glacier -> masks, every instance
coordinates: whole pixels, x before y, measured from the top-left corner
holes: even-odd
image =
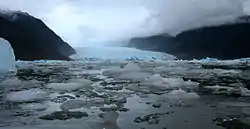
[[[77,60],[81,60],[87,58],[107,59],[116,60],[134,59],[143,60],[172,60],[176,59],[176,57],[169,54],[158,52],[145,51],[133,48],[119,47],[78,47],[80,48],[75,48],[76,52],[76,54],[71,56],[71,58]]]
[[[9,42],[6,40],[2,38],[0,38],[0,63],[1,61],[0,66],[0,73],[4,73],[12,71],[15,71],[15,56],[12,48]]]

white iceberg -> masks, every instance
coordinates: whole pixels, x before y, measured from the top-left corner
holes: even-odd
[[[46,99],[47,95],[48,94],[44,91],[40,89],[34,88],[36,89],[32,89],[21,91],[8,93],[5,98],[6,98],[7,101],[16,102],[30,102],[42,100]]]
[[[183,79],[179,78],[164,78],[160,76],[162,75],[158,74],[156,74],[154,75],[149,78],[145,79],[144,83],[143,84],[147,86],[155,86],[165,88],[179,88],[183,87],[193,89],[193,88],[197,88],[199,84],[199,83],[188,81],[184,81]]]
[[[169,84],[165,81],[164,80],[161,76],[160,74],[156,74],[154,75],[149,78],[145,79],[145,82],[143,84],[147,86],[151,86],[164,87],[169,87]]]
[[[188,93],[185,91],[180,89],[178,90],[174,90],[169,93],[168,94],[168,98],[173,99],[183,100],[187,100],[200,99],[200,97],[197,93],[193,92]]]
[[[15,71],[16,70],[15,65],[15,56],[12,48],[9,42],[8,41],[3,39],[4,38],[0,38],[0,63],[1,61],[0,66],[0,73],[6,73],[11,71]]]

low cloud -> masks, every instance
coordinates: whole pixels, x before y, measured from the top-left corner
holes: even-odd
[[[169,33],[174,35],[186,30],[203,26],[222,24],[243,15],[250,13],[250,0],[73,0],[45,0],[41,1],[29,0],[0,0],[0,7],[5,9],[25,11],[37,17],[42,19],[45,23],[65,40],[74,46],[89,45],[105,45],[110,42],[127,40],[132,37],[145,36],[153,35],[163,33]]]

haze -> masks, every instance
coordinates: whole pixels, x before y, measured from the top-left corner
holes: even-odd
[[[11,10],[19,10],[27,12],[34,16],[42,19],[46,24],[66,41],[73,46],[90,46],[119,45],[133,37],[141,37],[164,33],[168,33],[175,35],[182,31],[203,26],[208,26],[222,24],[232,20],[239,16],[245,15],[250,13],[250,0],[73,0],[44,0],[40,1],[36,0],[0,0],[0,8]]]

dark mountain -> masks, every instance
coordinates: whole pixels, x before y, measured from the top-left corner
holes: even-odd
[[[0,37],[1,37],[9,41],[14,51],[17,60],[44,60],[42,59],[51,60],[69,60],[69,56],[75,53],[75,50],[65,42],[57,35],[42,22],[41,20],[34,17],[26,13],[20,12],[12,12],[0,11]]]
[[[185,31],[174,37],[168,36],[159,35],[150,37],[138,38],[131,39],[130,43],[129,43],[128,47],[135,47],[139,49],[144,49],[163,52],[169,53],[176,56],[181,59],[194,59],[194,58],[198,59],[208,57],[216,58],[221,59],[230,59],[243,58],[250,57],[250,50],[249,52],[250,44],[250,30],[249,17],[247,16],[245,17],[240,17],[237,22],[238,23],[210,27],[206,27]]]

